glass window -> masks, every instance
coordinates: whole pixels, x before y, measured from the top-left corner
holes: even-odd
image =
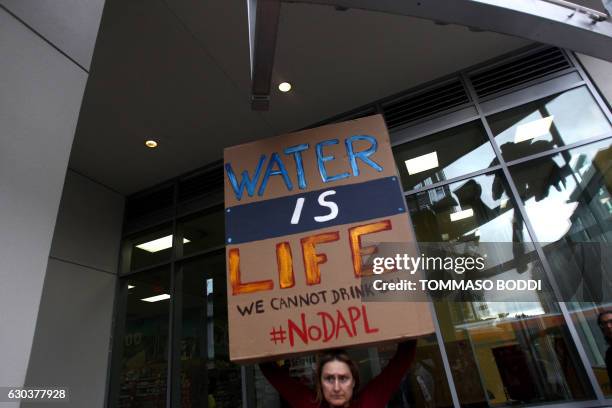
[[[612,127],[595,102],[585,86],[574,89],[529,103],[491,116],[487,119],[503,157],[507,162],[530,155],[539,153],[594,137],[606,135],[612,131]]]
[[[479,120],[450,129],[410,142],[397,146],[393,149],[397,167],[399,171],[403,187],[405,191],[411,190],[429,185],[486,168],[494,159],[494,152]]]
[[[242,382],[240,366],[234,364],[229,361],[229,349],[225,262],[225,253],[222,251],[216,254],[185,263],[182,268],[182,311],[180,351],[181,407],[242,407]]]
[[[178,223],[178,234],[182,234],[183,240],[183,249],[182,251],[184,256],[192,254],[224,244],[224,214],[222,209],[219,210],[183,220]]]
[[[415,361],[402,381],[399,389],[388,405],[388,408],[437,407],[452,407],[452,400],[448,383],[444,370],[439,347],[435,334],[418,339]],[[393,355],[395,348],[387,346],[381,346],[377,348],[377,353],[380,360],[379,366],[384,368]]]
[[[125,330],[123,345],[123,353],[121,359],[119,397],[117,407],[139,407],[162,408],[166,406],[168,338],[170,294],[169,287],[169,267],[136,274],[123,282],[128,288]]]
[[[160,227],[133,235],[123,240],[122,247],[122,272],[135,271],[147,267],[170,261],[172,252],[172,243],[173,239],[171,225],[165,225]]]
[[[612,240],[612,207],[611,198],[612,176],[612,151],[610,140],[601,142],[562,152],[556,155],[510,167],[511,174],[516,184],[538,239],[542,244],[560,289],[562,300],[566,301],[596,376],[603,390],[608,396],[612,395],[606,364],[606,352],[612,343],[612,337],[597,325],[597,314],[604,310],[612,310],[612,262],[609,244]]]
[[[434,302],[459,398],[462,406],[481,406],[533,404],[594,398],[586,376],[580,365],[576,351],[557,304],[548,297],[535,292],[502,298],[498,297],[499,291],[471,291],[468,301],[443,298]],[[494,172],[409,196],[408,203],[418,242],[485,242],[498,243],[500,250],[491,261],[497,266],[484,271],[477,271],[496,279],[541,279],[544,286],[548,286],[544,272],[519,213],[508,193],[507,184],[501,172]]]

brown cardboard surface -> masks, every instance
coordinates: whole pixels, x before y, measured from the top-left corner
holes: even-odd
[[[228,280],[228,312],[231,361],[251,362],[311,352],[327,348],[372,344],[429,334],[434,330],[429,304],[425,302],[364,302],[359,294],[362,282],[358,274],[362,258],[373,240],[381,242],[408,242],[415,246],[408,214],[403,212],[337,225],[321,223],[321,227],[293,234],[227,245],[226,249]],[[285,147],[308,143],[310,147],[302,157],[308,189],[288,191],[280,175],[271,176],[264,195],[244,196],[238,201],[226,177],[226,208],[289,196],[311,191],[358,183],[396,175],[387,132],[381,115],[268,139],[226,149],[224,162],[231,163],[237,175],[247,168],[250,173],[264,153],[268,157],[275,151],[281,153]],[[334,154],[336,158],[325,163],[330,175],[351,170],[342,140],[353,135],[374,135],[378,142],[378,150],[370,157],[384,168],[380,172],[362,165],[360,175],[323,184],[316,161],[315,145],[324,139],[339,138],[339,144],[325,147],[325,155]],[[366,225],[378,226],[358,240],[348,232]],[[289,176],[295,175],[295,160],[284,160]],[[397,189],[392,194],[401,194]]]

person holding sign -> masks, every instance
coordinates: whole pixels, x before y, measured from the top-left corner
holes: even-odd
[[[332,350],[323,352],[318,358],[316,370],[316,390],[312,390],[297,380],[290,377],[287,372],[274,363],[261,363],[260,367],[264,375],[286,401],[294,408],[384,408],[398,388],[404,375],[414,360],[416,348],[416,340],[409,340],[398,345],[396,353],[379,375],[369,382],[363,389],[359,391],[359,371],[356,363],[352,361],[346,352],[342,350]]]

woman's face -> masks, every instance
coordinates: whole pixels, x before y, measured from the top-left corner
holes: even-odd
[[[321,377],[321,382],[324,399],[333,407],[347,407],[352,397],[355,383],[349,367],[346,363],[335,360],[326,363],[322,368]]]

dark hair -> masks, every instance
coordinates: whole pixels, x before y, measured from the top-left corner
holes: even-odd
[[[342,349],[336,349],[323,352],[317,358],[316,371],[315,369],[316,379],[315,385],[316,391],[316,402],[321,404],[323,400],[323,394],[321,382],[322,372],[323,368],[328,362],[337,361],[345,363],[349,368],[354,381],[353,398],[355,398],[356,392],[359,388],[360,383],[359,378],[359,369],[356,363],[351,359],[346,351]]]
[[[603,316],[607,315],[608,314],[612,314],[612,310],[604,310],[598,314],[597,321],[598,325],[601,326],[602,324],[602,320]]]

